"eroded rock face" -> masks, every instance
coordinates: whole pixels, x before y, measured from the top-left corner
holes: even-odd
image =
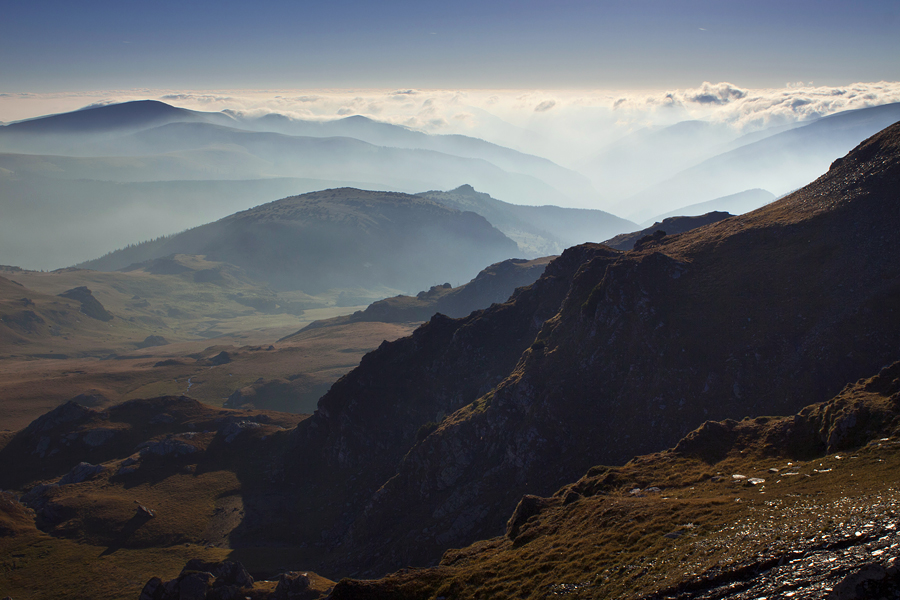
[[[185,438],[186,434],[181,434],[178,436],[171,436],[161,440],[155,440],[142,443],[138,447],[141,456],[154,455],[162,457],[177,457],[192,454],[198,452],[198,448],[186,440],[191,438]]]
[[[137,348],[142,349],[146,348],[166,345],[169,343],[164,337],[156,335],[151,335],[146,337],[143,341],[135,344]]]
[[[112,313],[108,312],[98,300],[93,295],[90,289],[85,286],[81,286],[68,290],[58,296],[71,299],[78,301],[81,305],[81,312],[87,316],[105,322],[111,321],[114,317]]]
[[[82,462],[59,480],[58,485],[63,485],[80,483],[94,477],[105,470],[104,465],[93,465],[86,462]]]
[[[530,495],[525,495],[520,501],[506,525],[506,536],[515,541],[519,535],[524,525],[533,517],[539,515],[542,510],[554,504],[553,500]]]
[[[279,575],[279,581],[274,593],[270,598],[273,600],[301,600],[310,596],[310,579],[306,574],[302,573],[291,572]]]
[[[96,412],[74,401],[70,400],[51,411],[43,415],[34,421],[24,430],[26,434],[35,435],[45,433],[63,424],[85,420],[96,413]]]
[[[257,422],[243,420],[230,423],[221,430],[220,433],[223,437],[226,443],[231,443],[240,435],[245,431],[255,429],[257,429],[262,426]]]
[[[435,423],[489,391],[509,374],[546,319],[557,313],[577,269],[591,256],[601,261],[614,259],[620,253],[598,245],[586,245],[569,250],[548,266],[542,277],[530,287],[519,289],[510,301],[456,320],[438,314],[408,338],[388,343],[364,357],[360,367],[337,382],[319,402],[319,410],[292,433],[293,446],[285,460],[285,481],[302,480],[304,486],[296,488],[297,497],[291,499],[298,509],[291,517],[291,527],[307,532],[317,540],[340,541],[364,510],[369,499],[396,471],[397,465],[410,448],[422,442],[417,437],[424,424]],[[341,513],[323,515],[318,508],[323,497],[336,498],[346,507]]]
[[[97,429],[92,429],[86,432],[81,439],[87,445],[91,447],[95,447],[103,445],[116,435],[116,430],[105,428],[95,428]]]

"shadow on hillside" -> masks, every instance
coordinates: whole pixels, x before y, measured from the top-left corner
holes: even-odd
[[[122,528],[110,544],[100,555],[101,557],[109,555],[119,550],[127,545],[132,536],[136,533],[139,528],[149,521],[152,517],[146,514],[140,513],[134,515]]]

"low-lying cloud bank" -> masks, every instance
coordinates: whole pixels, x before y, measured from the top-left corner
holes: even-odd
[[[148,89],[46,94],[0,94],[0,120],[9,121],[98,104],[148,98],[158,99],[180,107],[208,111],[227,111],[251,117],[275,112],[299,119],[324,120],[360,115],[432,133],[454,133],[470,135],[542,155],[566,164],[574,164],[611,142],[643,127],[662,127],[686,120],[703,120],[729,126],[737,135],[820,117],[838,112],[900,101],[900,82],[856,83],[839,87],[818,86],[802,82],[771,89],[748,89],[726,82],[704,83],[696,88],[656,91],[576,90],[387,90],[359,89],[275,90],[225,90],[205,91]]]

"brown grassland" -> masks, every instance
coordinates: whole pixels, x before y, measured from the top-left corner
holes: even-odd
[[[785,564],[805,550],[866,542],[895,529],[900,510],[900,418],[900,364],[875,377],[850,386],[830,402],[804,409],[798,417],[762,417],[724,424],[729,431],[708,425],[690,434],[675,449],[635,458],[622,467],[594,467],[579,481],[563,488],[551,498],[523,501],[511,519],[506,536],[480,541],[464,549],[447,551],[437,568],[404,570],[377,581],[343,580],[336,588],[334,598],[546,598],[550,597],[597,598],[687,597],[723,573]]]
[[[306,392],[305,407],[310,411],[329,385],[356,365],[364,354],[386,340],[396,339],[412,332],[413,324],[357,323],[334,328],[327,333],[309,331],[278,342],[311,322],[354,311],[360,307],[321,306],[332,300],[324,299],[298,314],[262,312],[234,301],[235,294],[261,295],[252,283],[230,278],[228,287],[194,281],[187,275],[160,275],[140,271],[109,273],[72,269],[50,273],[0,270],[0,430],[14,431],[23,428],[35,418],[78,394],[93,394],[101,406],[130,399],[185,393],[218,407],[231,393],[261,379],[290,378],[301,393]],[[66,290],[85,285],[115,318],[107,323],[83,315],[77,301],[56,296]],[[169,344],[139,349],[140,342],[152,335],[163,337]],[[231,359],[228,364],[211,364],[209,360],[225,350]]]

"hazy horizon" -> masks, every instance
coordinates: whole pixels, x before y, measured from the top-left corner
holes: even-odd
[[[272,113],[304,120],[326,121],[358,115],[432,134],[459,134],[478,138],[547,158],[572,169],[608,144],[642,129],[658,129],[686,121],[705,121],[724,128],[735,137],[772,127],[787,126],[847,110],[900,102],[900,81],[856,82],[841,86],[818,86],[811,82],[787,83],[781,88],[748,88],[728,82],[703,82],[694,87],[651,90],[499,89],[344,89],[224,90],[156,89],[110,90],[90,92],[20,93],[0,93],[0,122],[7,123],[113,103],[147,99],[158,100],[181,108],[211,112],[225,111],[242,116],[254,117]]]
[[[88,235],[65,231],[78,244],[104,242],[101,252],[178,231],[278,197],[266,186],[253,195],[221,203],[219,192],[179,202],[161,184],[148,202],[145,184],[181,180],[245,178],[271,183],[277,176],[370,184],[377,188],[411,192],[451,188],[467,183],[505,202],[601,209],[635,221],[758,187],[778,196],[808,182],[860,140],[831,135],[829,144],[814,143],[814,158],[788,143],[779,145],[773,173],[763,160],[739,173],[728,153],[753,141],[843,111],[900,103],[900,5],[884,0],[852,5],[834,1],[757,2],[750,5],[699,0],[674,3],[663,0],[547,3],[502,0],[434,5],[397,0],[376,4],[347,0],[316,4],[270,1],[249,6],[241,3],[74,4],[50,0],[7,6],[0,27],[0,55],[5,59],[0,91],[0,122],[4,123],[117,102],[151,99],[188,109],[232,114],[245,119],[275,113],[302,120],[325,121],[356,115],[430,134],[461,134],[558,163],[537,177],[535,161],[521,161],[511,153],[487,157],[485,145],[467,155],[462,147],[419,148],[432,159],[443,151],[443,170],[404,169],[421,178],[375,177],[376,167],[366,163],[363,176],[346,170],[329,176],[305,170],[308,160],[284,165],[270,147],[259,157],[236,141],[191,149],[190,161],[173,152],[192,143],[186,133],[170,148],[159,143],[153,168],[126,173],[103,161],[67,163],[65,176],[39,170],[37,159],[14,167],[12,154],[0,174],[40,179],[43,191],[32,199],[33,185],[6,183],[0,194],[7,216],[30,210],[28,221],[6,223],[9,246],[18,235],[17,257],[42,254],[39,234],[59,244],[54,221],[78,204],[105,206],[101,217],[84,214],[87,224],[117,224]],[[120,146],[93,147],[95,157],[141,155],[140,144],[123,138]],[[703,187],[683,185],[691,170],[724,155],[717,167],[705,170]],[[57,194],[64,178],[85,197],[66,204]],[[396,138],[358,133],[365,143],[392,148]],[[160,198],[178,204],[178,212],[162,211]],[[663,192],[670,181],[681,182],[677,196]],[[6,153],[38,152],[8,144]],[[42,155],[66,154],[63,148],[44,148]],[[104,190],[89,188],[87,180],[103,180]],[[337,160],[327,166],[363,164]],[[71,231],[72,218],[59,223]]]

